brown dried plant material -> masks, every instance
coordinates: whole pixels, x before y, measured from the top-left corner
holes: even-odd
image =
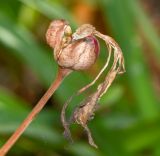
[[[124,60],[122,52],[120,48],[116,42],[110,37],[102,34],[96,30],[93,26],[89,24],[85,24],[79,27],[76,32],[72,34],[72,30],[67,21],[63,20],[56,20],[52,21],[46,33],[47,42],[54,50],[54,57],[58,64],[59,68],[56,78],[49,88],[29,114],[17,129],[7,141],[0,149],[0,155],[4,156],[15,143],[25,130],[30,124],[36,116],[42,109],[45,105],[49,99],[59,86],[62,82],[64,78],[70,74],[74,70],[85,70],[92,66],[95,62],[98,56],[99,52],[99,43],[95,36],[96,36],[104,40],[108,48],[109,53],[108,58],[104,66],[94,80],[89,84],[78,91],[76,95],[81,93],[95,83],[107,67],[109,63],[112,51],[113,51],[114,57],[113,65],[112,66],[104,81],[100,84],[95,92],[91,95],[79,106],[75,110],[72,116],[72,121],[77,123],[81,125],[86,131],[88,135],[89,142],[92,146],[97,147],[92,138],[91,133],[87,125],[88,121],[92,118],[96,109],[97,103],[101,97],[107,90],[112,83],[115,78],[117,74],[123,73],[125,71],[124,64]],[[72,97],[65,103],[62,109],[61,116],[62,123],[65,129],[65,135],[71,139],[71,134],[69,128],[69,124],[66,120],[65,113],[67,106],[72,98]]]
[[[99,44],[97,40],[93,35],[89,35],[82,38],[78,40],[73,39],[72,35],[72,31],[70,26],[69,26],[67,21],[63,20],[56,20],[52,22],[51,23],[46,34],[46,38],[49,45],[53,48],[54,48],[54,57],[58,64],[63,68],[68,68],[74,70],[85,70],[92,66],[95,62],[97,58],[99,51]]]
[[[53,49],[61,46],[62,38],[64,34],[64,30],[67,25],[68,25],[67,21],[63,20],[55,20],[50,23],[52,24],[50,24],[48,29],[46,33],[46,38],[47,42]]]
[[[59,54],[60,56],[61,51],[64,47],[68,45],[72,38],[72,31],[70,26],[69,26],[67,21],[65,20],[56,20],[52,21],[46,33],[46,38],[47,42],[50,46],[50,47],[54,49],[54,57],[56,61],[59,59]]]
[[[91,134],[90,130],[87,125],[88,121],[92,119],[94,115],[98,101],[99,101],[103,94],[105,94],[108,89],[111,85],[117,74],[121,74],[125,72],[124,62],[124,58],[121,49],[114,39],[108,36],[104,35],[97,31],[95,29],[92,25],[88,24],[84,24],[76,30],[76,31],[73,35],[73,40],[80,40],[87,37],[87,36],[91,36],[95,35],[104,40],[108,48],[108,52],[109,52],[107,60],[104,66],[93,81],[78,91],[77,94],[79,94],[86,90],[88,88],[95,83],[107,67],[109,63],[111,56],[112,50],[114,55],[114,59],[113,64],[107,75],[102,83],[98,85],[97,90],[91,95],[87,98],[77,107],[73,113],[72,118],[72,122],[76,122],[76,123],[81,125],[85,130],[87,132],[89,144],[96,148],[97,148],[97,145],[95,144]],[[64,105],[62,110],[61,117],[62,123],[65,129],[65,133],[64,131],[65,136],[70,138],[70,140],[72,140],[71,135],[69,128],[69,124],[71,124],[66,121],[65,115],[65,111],[69,103],[72,99],[74,97],[71,97]]]
[[[74,70],[85,70],[92,66],[95,62],[97,58],[99,51],[99,44],[95,37],[91,36],[88,36],[82,39],[72,41],[69,45],[62,49],[61,53],[57,61],[59,65],[65,68],[68,68]]]
[[[15,143],[25,130],[30,124],[36,116],[42,109],[45,105],[49,99],[59,86],[62,82],[64,78],[70,74],[73,70],[85,70],[92,66],[95,62],[97,58],[99,51],[99,44],[96,38],[92,35],[84,36],[86,37],[77,40],[73,39],[72,32],[71,28],[66,20],[54,20],[56,21],[52,21],[46,33],[46,38],[47,42],[50,46],[50,47],[54,49],[54,57],[57,62],[59,66],[59,68],[56,79],[54,81],[49,88],[29,114],[21,124],[12,135],[2,147],[0,150],[0,155],[2,156],[6,154],[9,150]]]

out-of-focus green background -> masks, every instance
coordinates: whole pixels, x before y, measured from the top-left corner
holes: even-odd
[[[46,44],[45,37],[46,30],[51,20],[58,19],[65,19],[69,21],[74,31],[78,25],[85,23],[91,23],[102,33],[112,36],[120,45],[123,51],[125,59],[126,73],[118,76],[111,87],[99,103],[99,107],[94,118],[89,124],[95,140],[100,149],[95,149],[89,146],[87,142],[87,138],[82,128],[75,125],[71,127],[74,140],[72,145],[64,139],[62,126],[60,122],[60,112],[63,104],[74,92],[92,80],[106,61],[106,47],[101,40],[101,53],[98,60],[93,68],[86,72],[75,72],[68,77],[54,95],[47,105],[25,132],[8,154],[8,156],[160,156],[160,36],[160,0],[73,0],[2,0],[0,3],[0,146],[2,146],[7,139],[14,131],[44,93],[55,77],[57,70],[57,65],[52,56],[52,49]],[[97,83],[91,89],[82,96],[76,97],[71,104],[68,110],[68,117],[76,105],[85,97],[96,89]],[[104,75],[100,81],[103,81]]]

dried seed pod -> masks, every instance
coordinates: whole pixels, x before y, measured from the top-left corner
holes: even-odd
[[[92,66],[94,64],[99,53],[99,43],[95,37],[93,36],[89,36],[82,39],[78,40],[76,40],[72,41],[69,45],[62,49],[58,56],[57,61],[59,65],[65,68],[69,68],[73,70],[85,70]]]
[[[61,67],[65,68],[69,68],[73,70],[83,70],[87,69],[93,65],[94,64],[99,53],[99,44],[96,38],[92,35],[91,34],[93,33],[94,27],[88,24],[85,24],[76,30],[76,33],[74,33],[73,37],[75,37],[73,40],[72,37],[72,31],[70,26],[69,26],[67,21],[63,20],[56,20],[52,22],[51,23],[46,34],[47,43],[53,48],[54,48],[54,57],[55,59]],[[76,36],[77,33],[78,37],[81,33],[81,37],[76,38],[75,36]]]

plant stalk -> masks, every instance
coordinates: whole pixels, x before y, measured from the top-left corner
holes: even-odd
[[[60,85],[65,77],[72,72],[70,69],[62,69],[60,66],[58,69],[58,73],[56,78],[51,85],[44,95],[43,95],[39,101],[29,114],[17,129],[7,141],[1,148],[0,151],[0,156],[5,156],[6,154],[16,142],[22,134],[30,124],[35,118],[45,105],[50,98]]]

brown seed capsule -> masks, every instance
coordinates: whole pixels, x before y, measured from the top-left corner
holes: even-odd
[[[92,66],[95,62],[99,52],[99,44],[97,40],[94,36],[89,36],[82,39],[74,41],[72,41],[69,45],[62,49],[62,50],[59,54],[57,61],[59,65],[65,68],[69,68],[75,70],[83,70],[87,69]]]

